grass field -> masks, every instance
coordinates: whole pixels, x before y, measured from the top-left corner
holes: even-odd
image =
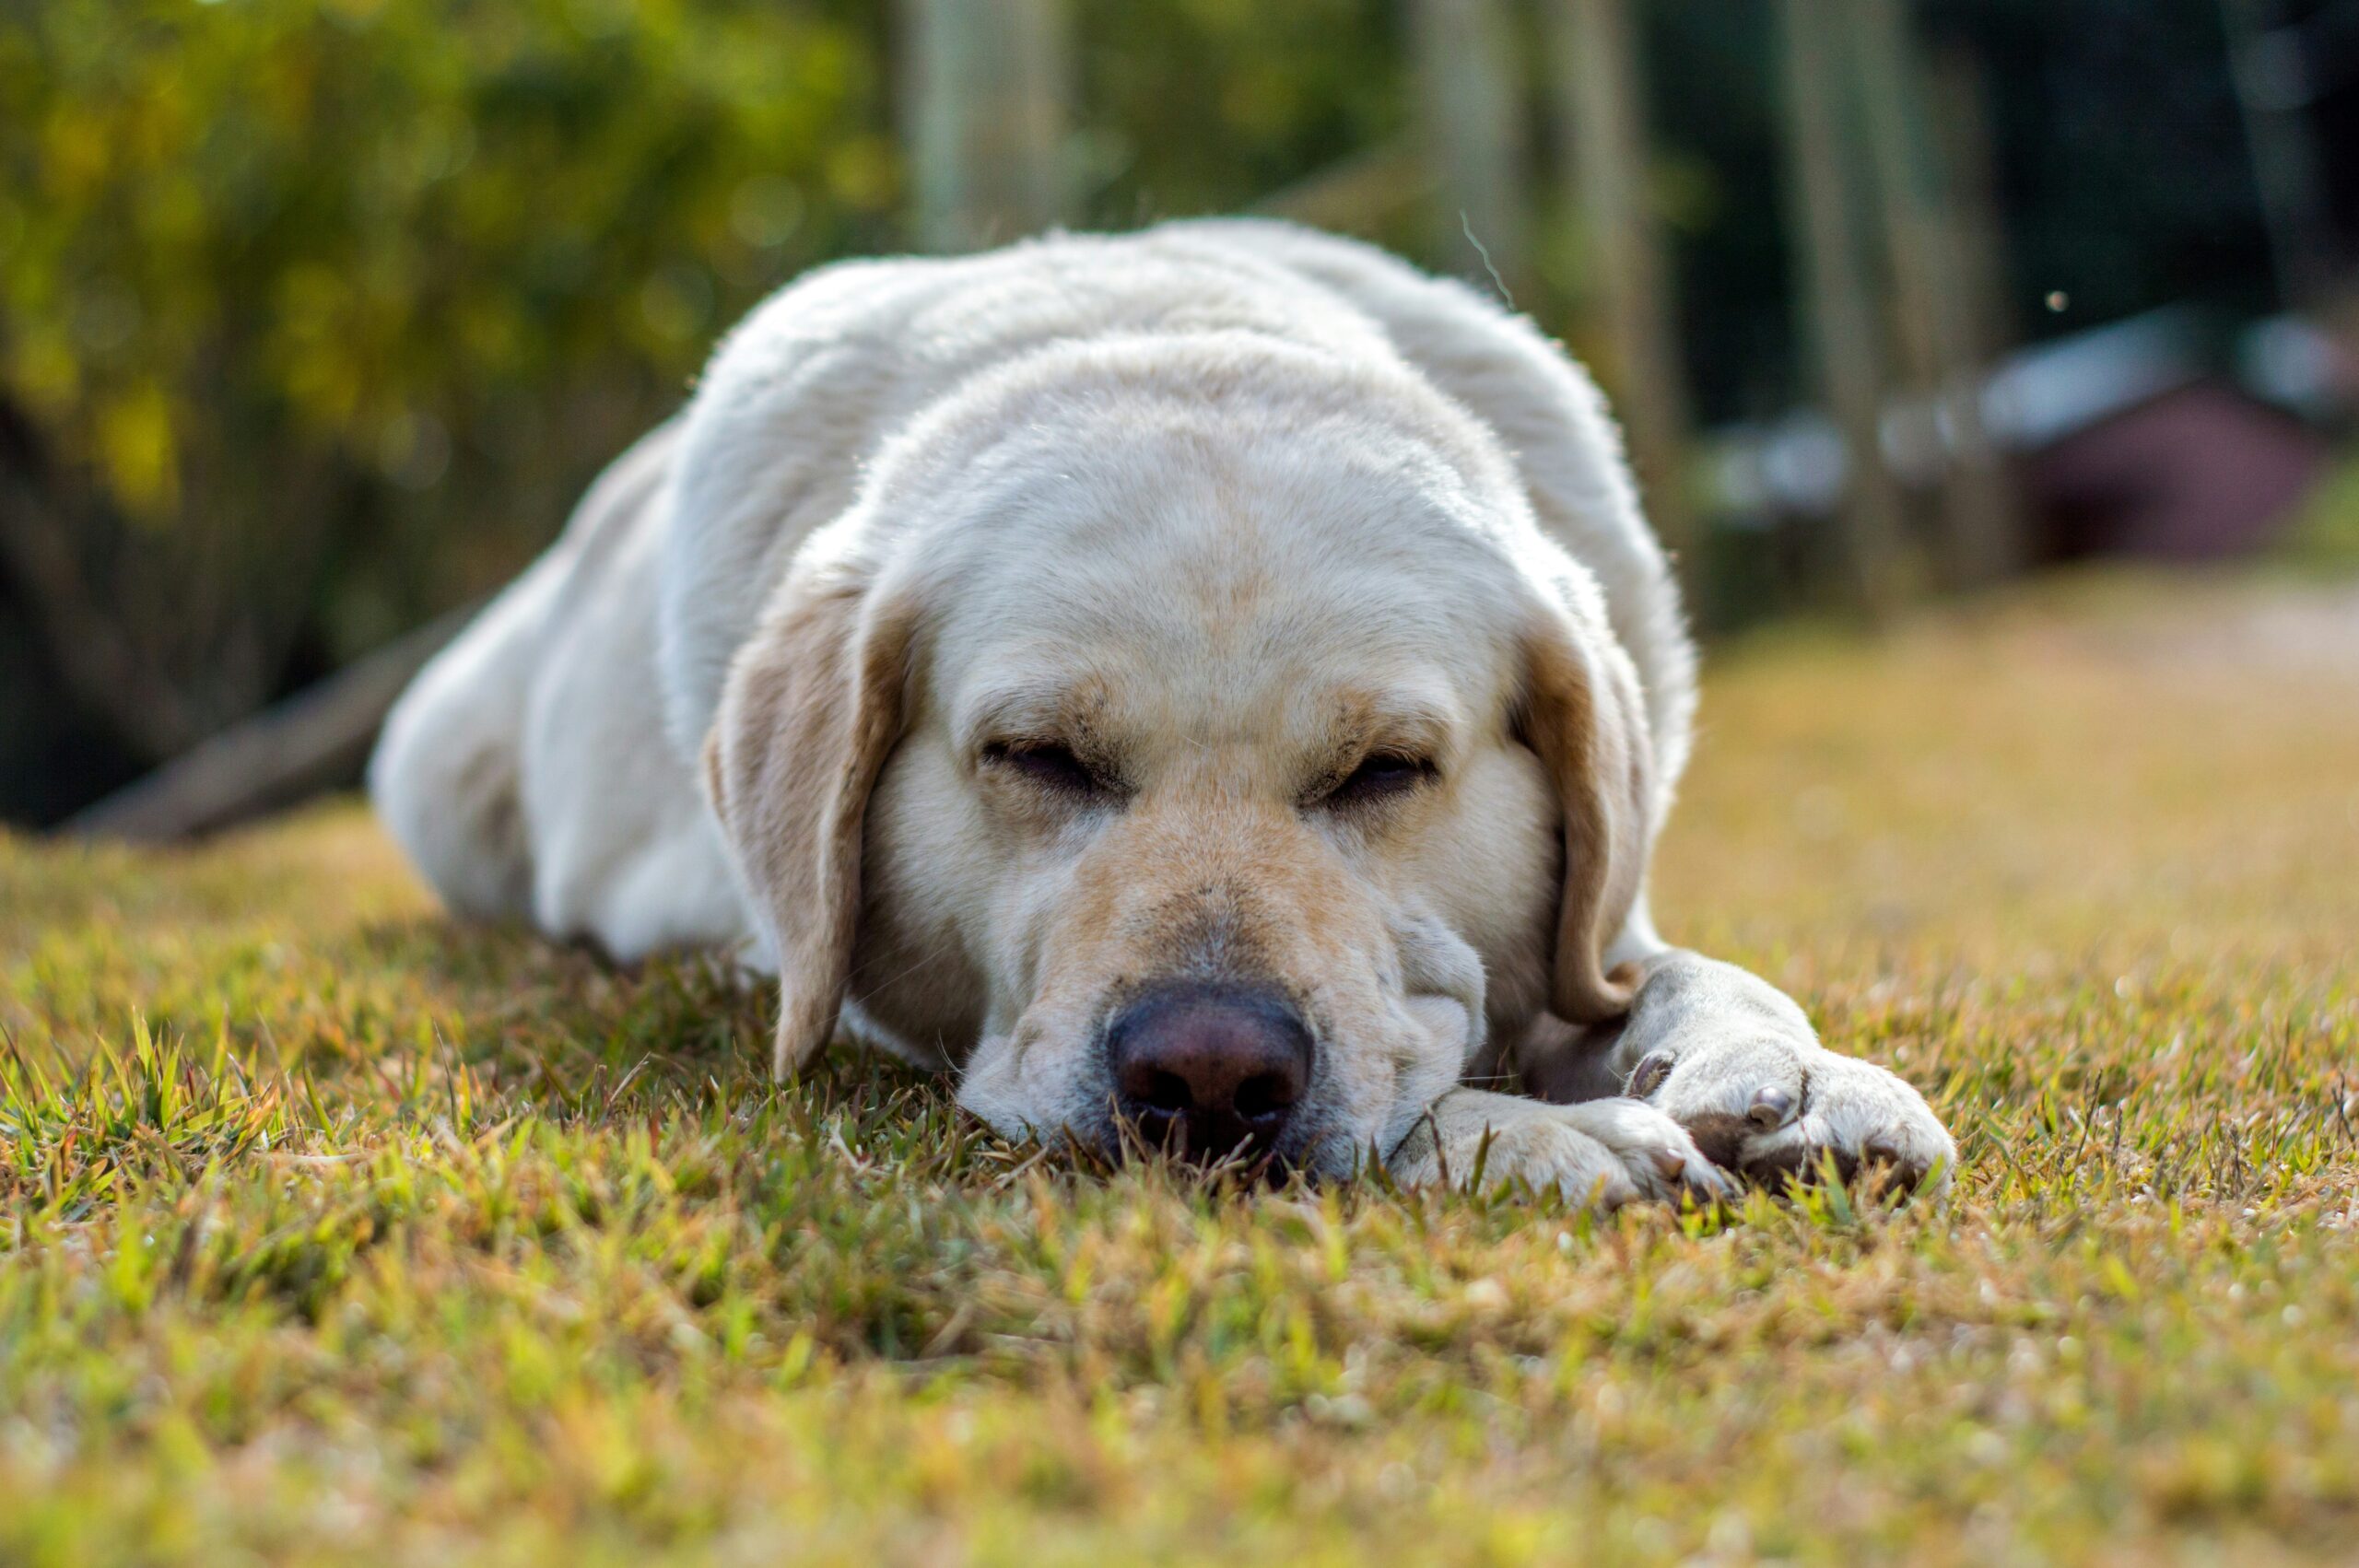
[[[1652,1210],[1596,1224],[1553,1203],[1309,1188],[1240,1197],[1138,1171],[1104,1182],[1042,1165],[960,1123],[939,1088],[845,1059],[785,1089],[759,1071],[767,1008],[691,962],[633,971],[440,919],[358,807],[345,803],[185,855],[0,842],[0,1562],[2268,1562],[2359,1557],[2359,598],[2346,589],[2096,579],[1912,629],[1878,649],[1820,633],[1745,644],[1715,663],[1699,758],[1657,879],[1673,939],[1752,965],[1805,1000],[1835,1046],[1888,1061],[1926,1089],[1960,1133],[1965,1167],[1948,1200],[1892,1211],[1831,1195],[1708,1219]]]

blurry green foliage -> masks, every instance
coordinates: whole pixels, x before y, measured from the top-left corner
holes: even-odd
[[[0,148],[0,308],[6,311],[6,384],[72,452],[96,463],[114,501],[135,516],[171,510],[179,463],[214,458],[230,420],[280,420],[297,440],[332,440],[402,479],[435,477],[437,443],[505,394],[623,369],[671,382],[698,364],[721,310],[858,237],[860,220],[890,205],[897,180],[888,146],[846,129],[874,120],[875,72],[864,38],[791,6],[648,0],[49,0],[0,23],[0,92],[13,107]]]
[[[254,701],[325,594],[340,638],[364,642],[506,570],[562,518],[567,492],[678,397],[717,330],[758,295],[811,262],[878,241],[898,193],[874,44],[863,20],[783,0],[46,0],[0,16],[0,398],[42,447],[46,508],[73,533],[79,591],[117,622],[179,606],[147,651],[159,677],[197,663],[221,681],[181,726],[197,728]]]
[[[1121,228],[1159,216],[1228,211],[1406,131],[1412,108],[1395,5],[1379,0],[1081,0],[1074,6],[1079,170],[1085,215],[1093,224]]]

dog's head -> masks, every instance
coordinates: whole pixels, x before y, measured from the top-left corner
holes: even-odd
[[[775,940],[783,991],[777,1055],[786,1069],[825,1045],[847,1000],[879,1026],[961,1062],[961,1102],[1001,1129],[1118,1147],[1124,1126],[1204,1156],[1255,1151],[1319,1171],[1345,1172],[1398,1139],[1504,1027],[1546,1011],[1578,1023],[1614,1016],[1629,996],[1602,958],[1636,897],[1651,831],[1650,757],[1634,672],[1605,627],[1594,583],[1536,531],[1510,466],[1478,427],[1409,375],[1266,343],[1212,337],[1187,350],[1148,344],[1057,350],[995,376],[917,424],[882,457],[857,509],[808,545],[733,672],[708,750],[709,787],[739,869]]]

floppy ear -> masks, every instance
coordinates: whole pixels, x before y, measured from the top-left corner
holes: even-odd
[[[781,1073],[797,1069],[820,1052],[833,1034],[848,979],[860,907],[863,825],[869,795],[901,731],[913,615],[905,603],[882,599],[849,574],[830,570],[786,586],[784,600],[734,662],[705,751],[708,790],[737,870],[774,942],[781,989],[773,1067]]]
[[[1563,813],[1564,870],[1552,970],[1550,1012],[1567,1022],[1588,1026],[1625,1015],[1634,1000],[1637,976],[1629,965],[1606,973],[1603,954],[1619,934],[1643,884],[1652,836],[1652,753],[1637,677],[1628,661],[1602,632],[1588,633],[1558,604],[1543,606],[1526,633],[1522,736],[1546,767]]]

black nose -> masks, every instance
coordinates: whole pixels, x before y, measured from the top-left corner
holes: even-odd
[[[1121,1111],[1150,1146],[1184,1153],[1193,1159],[1217,1159],[1238,1152],[1272,1153],[1309,1083],[1313,1056],[1310,1033],[1293,1005],[1273,990],[1233,985],[1187,984],[1159,988],[1129,1003],[1111,1020],[1107,1038]]]

